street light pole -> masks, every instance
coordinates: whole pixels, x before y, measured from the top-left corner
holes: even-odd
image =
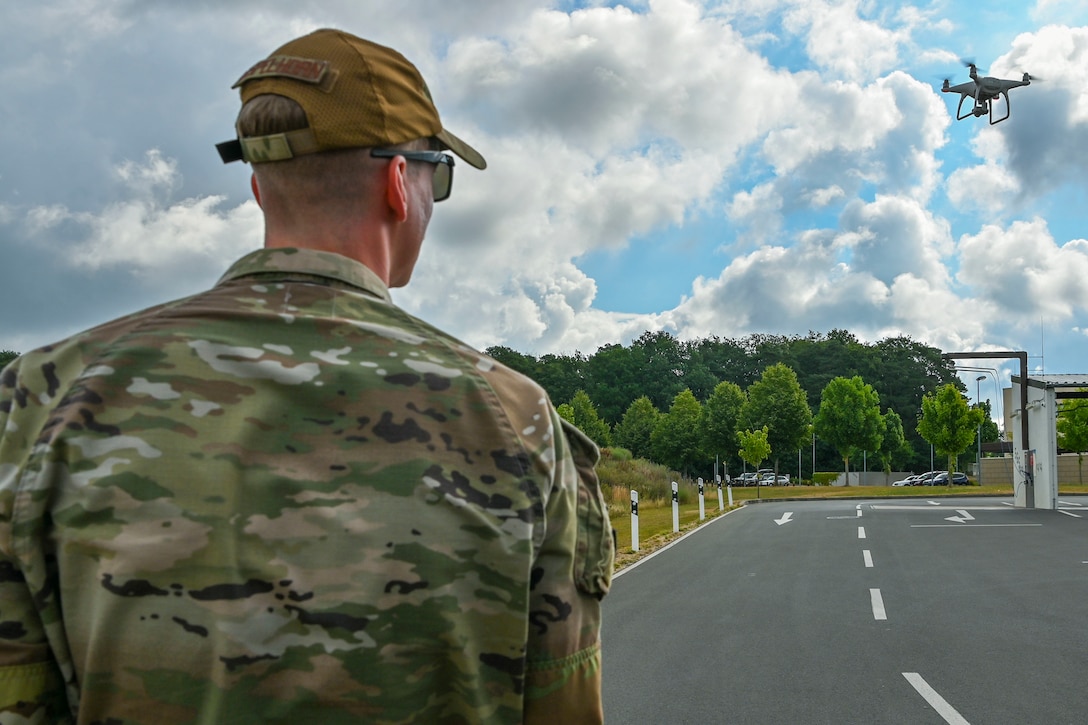
[[[979,485],[982,486],[982,475],[981,460],[982,456],[981,445],[981,421],[978,427],[977,475]],[[981,410],[980,387],[980,381],[987,378],[985,375],[976,376],[976,400]]]

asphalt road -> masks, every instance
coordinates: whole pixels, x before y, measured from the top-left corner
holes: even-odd
[[[607,722],[624,724],[677,725],[683,723],[908,723],[915,725],[950,723],[1088,723],[1088,498],[1063,498],[1060,511],[1014,509],[1009,499],[965,498],[760,503],[731,512],[620,573],[605,601],[603,692]]]

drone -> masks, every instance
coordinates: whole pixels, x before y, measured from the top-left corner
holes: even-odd
[[[995,124],[1008,119],[1011,112],[1008,91],[1013,88],[1030,85],[1032,80],[1038,80],[1025,71],[1021,80],[1009,80],[990,77],[979,77],[977,67],[973,62],[965,61],[964,65],[969,68],[970,81],[952,87],[947,77],[944,81],[941,91],[947,93],[959,93],[961,97],[957,111],[957,120],[962,120],[971,116],[978,117],[988,115],[990,124]],[[996,119],[994,115],[993,103],[1000,95],[1005,100],[1005,115]],[[973,107],[966,112],[961,111],[967,98],[973,98]]]

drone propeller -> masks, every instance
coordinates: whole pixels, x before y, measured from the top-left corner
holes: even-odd
[[[961,62],[966,68],[972,69],[976,72],[985,72],[985,69],[979,68],[973,59],[967,58],[960,58]]]
[[[1042,81],[1043,79],[1035,75],[1024,72],[1023,79],[1025,82],[1029,82]]]

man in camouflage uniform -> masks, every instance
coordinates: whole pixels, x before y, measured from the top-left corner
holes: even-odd
[[[560,419],[541,387],[392,305],[388,289],[407,283],[435,201],[449,196],[453,154],[481,169],[482,156],[443,128],[419,72],[395,51],[326,29],[290,42],[242,76],[239,139],[219,146],[224,159],[254,161],[254,190],[267,218],[265,248],[237,261],[212,290],[125,317],[20,357],[0,375],[0,723],[572,723],[600,721],[599,601],[611,583],[613,542],[594,468],[599,452],[588,439]],[[299,117],[286,123],[279,109],[285,100]]]

